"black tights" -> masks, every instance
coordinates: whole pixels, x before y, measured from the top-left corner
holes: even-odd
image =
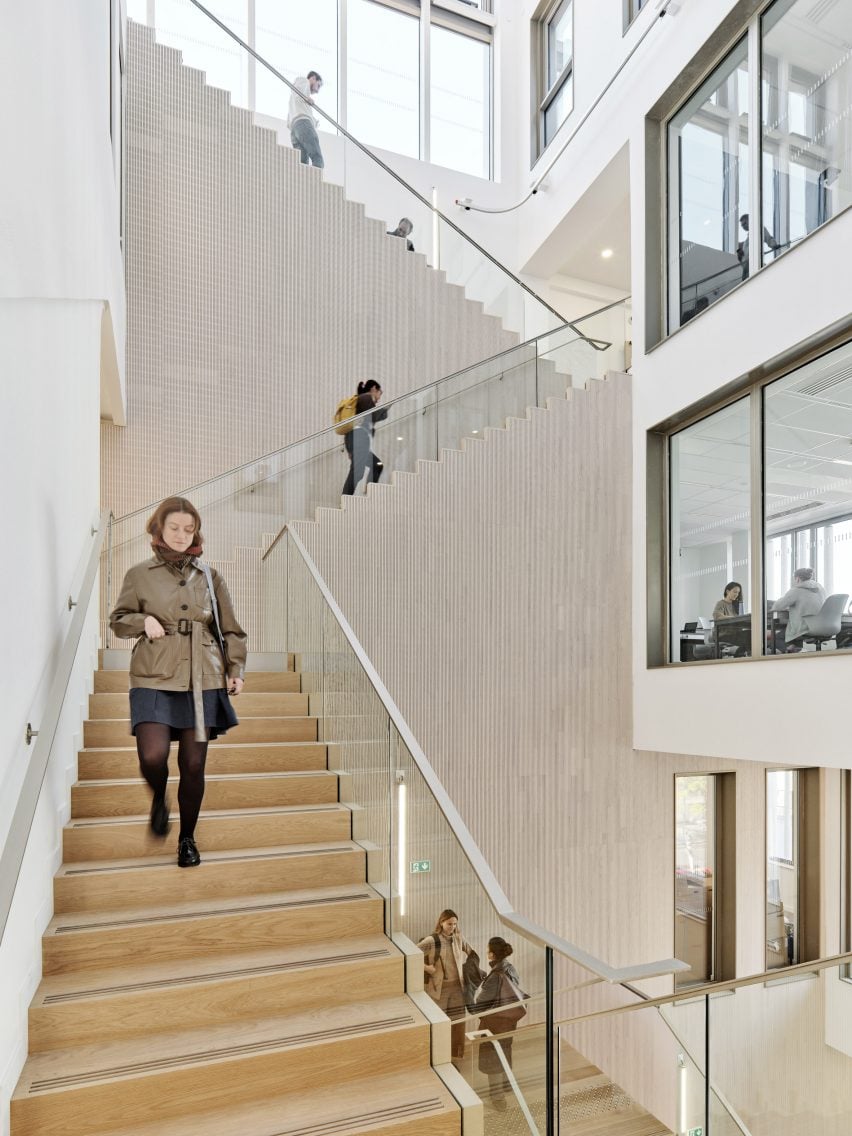
[[[179,730],[178,749],[178,765],[180,776],[178,794],[178,801],[180,813],[180,836],[193,836],[204,794],[205,782],[204,774],[208,743],[196,741],[193,728]],[[164,799],[168,778],[168,762],[171,739],[171,728],[162,723],[144,722],[136,726],[136,740],[141,773],[151,788],[155,799]]]

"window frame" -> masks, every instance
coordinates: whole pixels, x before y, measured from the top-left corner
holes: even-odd
[[[575,13],[574,0],[551,0],[538,16],[533,16],[531,41],[533,46],[532,63],[535,108],[533,130],[531,164],[535,164],[554,140],[556,135],[573,112],[573,93],[575,46]],[[565,8],[570,9],[571,32],[571,57],[552,84],[548,85],[548,36],[550,27]],[[546,114],[553,103],[563,91],[568,83],[571,87],[572,107],[557,127],[553,138],[546,140]]]

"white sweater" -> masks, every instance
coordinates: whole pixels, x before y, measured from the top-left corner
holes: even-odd
[[[308,79],[304,77],[299,77],[294,80],[294,85],[299,94],[292,92],[290,96],[288,115],[288,127],[292,128],[296,120],[300,118],[308,118],[311,122],[316,123],[317,117],[313,112],[309,103],[304,100],[312,97]]]

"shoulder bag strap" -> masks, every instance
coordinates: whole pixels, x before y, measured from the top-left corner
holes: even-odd
[[[227,652],[224,637],[221,628],[218,606],[215,594],[210,566],[205,563],[200,561],[196,561],[196,565],[203,573],[205,577],[212,604],[212,608],[218,643],[223,656],[226,672],[228,665]]]

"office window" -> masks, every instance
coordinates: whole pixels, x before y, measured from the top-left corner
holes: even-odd
[[[742,40],[668,124],[669,179],[669,326],[680,326],[715,302],[748,276],[749,242],[749,152],[747,39]]]
[[[712,981],[714,977],[714,914],[716,839],[715,806],[715,778],[711,775],[684,775],[675,777],[675,957],[691,966],[691,970],[675,977],[678,986]]]
[[[624,18],[625,28],[633,21],[642,9],[646,7],[650,0],[624,0]]]
[[[852,616],[848,612],[852,583],[852,345],[846,345],[768,385],[763,390],[765,506],[765,595],[769,612],[766,652],[784,654],[815,650],[827,651],[852,648]]]
[[[161,44],[180,49],[185,65],[204,71],[208,85],[226,90],[230,94],[232,105],[249,107],[249,56],[244,50],[202,13],[186,0],[155,0],[157,39]],[[208,6],[212,13],[245,41],[248,36],[248,0],[213,0]]]
[[[310,5],[281,5],[279,0],[255,0],[255,47],[259,54],[289,79],[306,75],[311,69],[322,75],[323,85],[319,105],[333,117],[337,117],[338,92],[337,87],[337,0],[312,0]],[[288,111],[290,91],[261,64],[256,64],[255,108],[257,112],[286,120]],[[329,126],[320,118],[318,128],[329,130]]]
[[[837,4],[829,13],[809,0],[779,0],[765,15],[762,22],[762,137],[763,167],[762,190],[764,236],[763,262],[776,258],[852,203],[852,136],[848,121],[852,100],[852,4]]]
[[[732,658],[751,654],[750,588],[751,486],[750,398],[745,397],[670,437],[670,616],[672,661]]]
[[[791,966],[799,961],[799,923],[798,914],[800,909],[799,880],[799,827],[798,772],[794,770],[774,770],[766,773],[766,849],[767,853],[766,970]]]
[[[534,152],[535,158],[548,146],[573,108],[573,0],[561,0],[543,18],[533,22],[532,35],[539,45],[538,85],[538,124]]]
[[[485,178],[490,176],[491,47],[489,43],[433,24],[431,31],[430,71],[431,77],[430,102],[431,113],[430,160],[434,163]]]
[[[369,0],[350,0],[348,7],[348,55],[347,128],[359,141],[416,158],[420,155],[419,108],[420,65],[419,19]]]

